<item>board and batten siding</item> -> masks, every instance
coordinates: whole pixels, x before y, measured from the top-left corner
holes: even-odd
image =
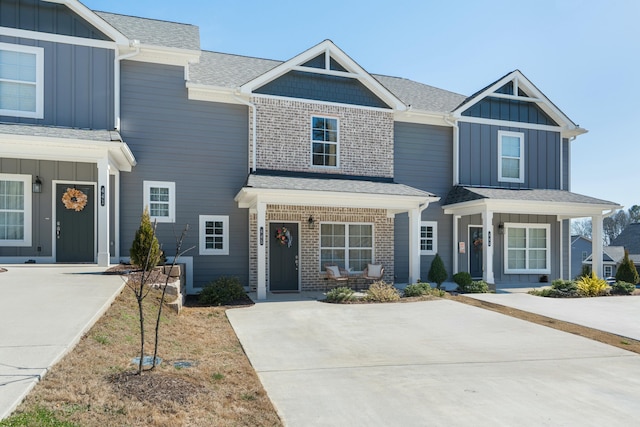
[[[193,258],[194,268],[194,287],[198,288],[222,275],[239,277],[243,284],[248,284],[248,210],[238,208],[234,198],[247,179],[248,167],[248,110],[245,106],[188,100],[183,68],[179,67],[130,61],[123,61],[122,69],[122,135],[139,162],[132,172],[121,174],[121,255],[127,256],[143,210],[143,180],[175,182],[176,194],[176,223],[158,223],[157,234],[168,257],[175,255],[175,234],[179,235],[187,223],[190,228],[182,248],[196,247],[184,255]],[[199,255],[198,242],[199,215],[229,215],[229,255]]]
[[[4,36],[0,36],[0,42],[19,45],[40,47],[44,49],[44,118],[38,119],[7,116],[0,116],[2,122],[31,124],[88,129],[114,129],[114,50],[26,39]]]
[[[460,185],[487,186],[511,188],[560,189],[561,166],[560,161],[560,133],[549,131],[481,124],[460,122],[459,127],[459,157]],[[524,164],[525,170],[524,183],[517,183],[498,181],[498,130],[524,133]]]
[[[395,182],[407,185],[433,193],[444,200],[451,187],[453,158],[452,140],[453,130],[449,127],[397,122],[394,126],[395,141],[394,148],[394,158]],[[440,255],[450,276],[452,272],[452,216],[445,215],[440,201],[429,205],[422,215],[422,221],[437,221],[437,251]],[[395,273],[397,282],[407,282],[409,274],[409,231],[407,214],[398,214],[395,221]],[[427,281],[427,277],[434,255],[421,255],[421,281]]]

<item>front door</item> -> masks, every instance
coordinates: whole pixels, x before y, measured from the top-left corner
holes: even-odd
[[[57,184],[55,204],[56,208],[55,240],[56,248],[56,261],[63,263],[95,263],[94,213],[95,209],[94,190],[93,185],[79,184]]]
[[[292,292],[299,291],[298,276],[298,253],[299,241],[298,224],[292,223],[271,223],[269,227],[270,232],[269,269],[269,275],[270,291],[275,292]]]
[[[469,229],[469,273],[473,279],[483,279],[483,253],[482,249],[483,245],[483,227],[475,227],[471,226]]]

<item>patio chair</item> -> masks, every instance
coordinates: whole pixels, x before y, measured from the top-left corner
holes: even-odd
[[[362,277],[367,281],[369,285],[373,283],[382,279],[384,275],[384,267],[380,264],[367,264],[367,267],[363,271]]]
[[[349,273],[347,270],[336,265],[325,265],[325,270],[327,274],[327,280],[328,278],[327,287],[329,282],[329,281],[333,281],[336,287],[341,283],[346,283],[347,287],[350,278]],[[325,291],[327,290],[325,286]]]

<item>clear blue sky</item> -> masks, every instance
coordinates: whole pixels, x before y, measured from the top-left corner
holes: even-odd
[[[404,77],[466,95],[472,94],[511,71],[518,68],[569,117],[590,132],[577,138],[572,144],[572,191],[620,203],[627,208],[640,202],[640,139],[637,128],[640,123],[640,0],[457,0],[453,2],[426,0],[366,1],[326,0],[322,2],[263,0],[224,1],[220,0],[83,0],[90,9],[193,24],[200,27],[202,49],[285,61],[325,39],[330,39],[369,72]]]

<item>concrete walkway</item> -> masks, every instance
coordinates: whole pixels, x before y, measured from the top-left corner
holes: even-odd
[[[82,265],[2,265],[8,271],[0,273],[0,420],[8,416],[49,369],[74,347],[83,335],[100,317],[125,285],[120,276],[102,276],[104,268]]]
[[[635,425],[640,417],[640,376],[633,374],[640,371],[640,356],[614,347],[482,309],[447,300],[402,304],[358,305],[332,305],[305,299],[278,302],[270,295],[270,300],[252,307],[229,310],[227,314],[268,394],[287,426],[526,426],[557,425],[570,426]]]

